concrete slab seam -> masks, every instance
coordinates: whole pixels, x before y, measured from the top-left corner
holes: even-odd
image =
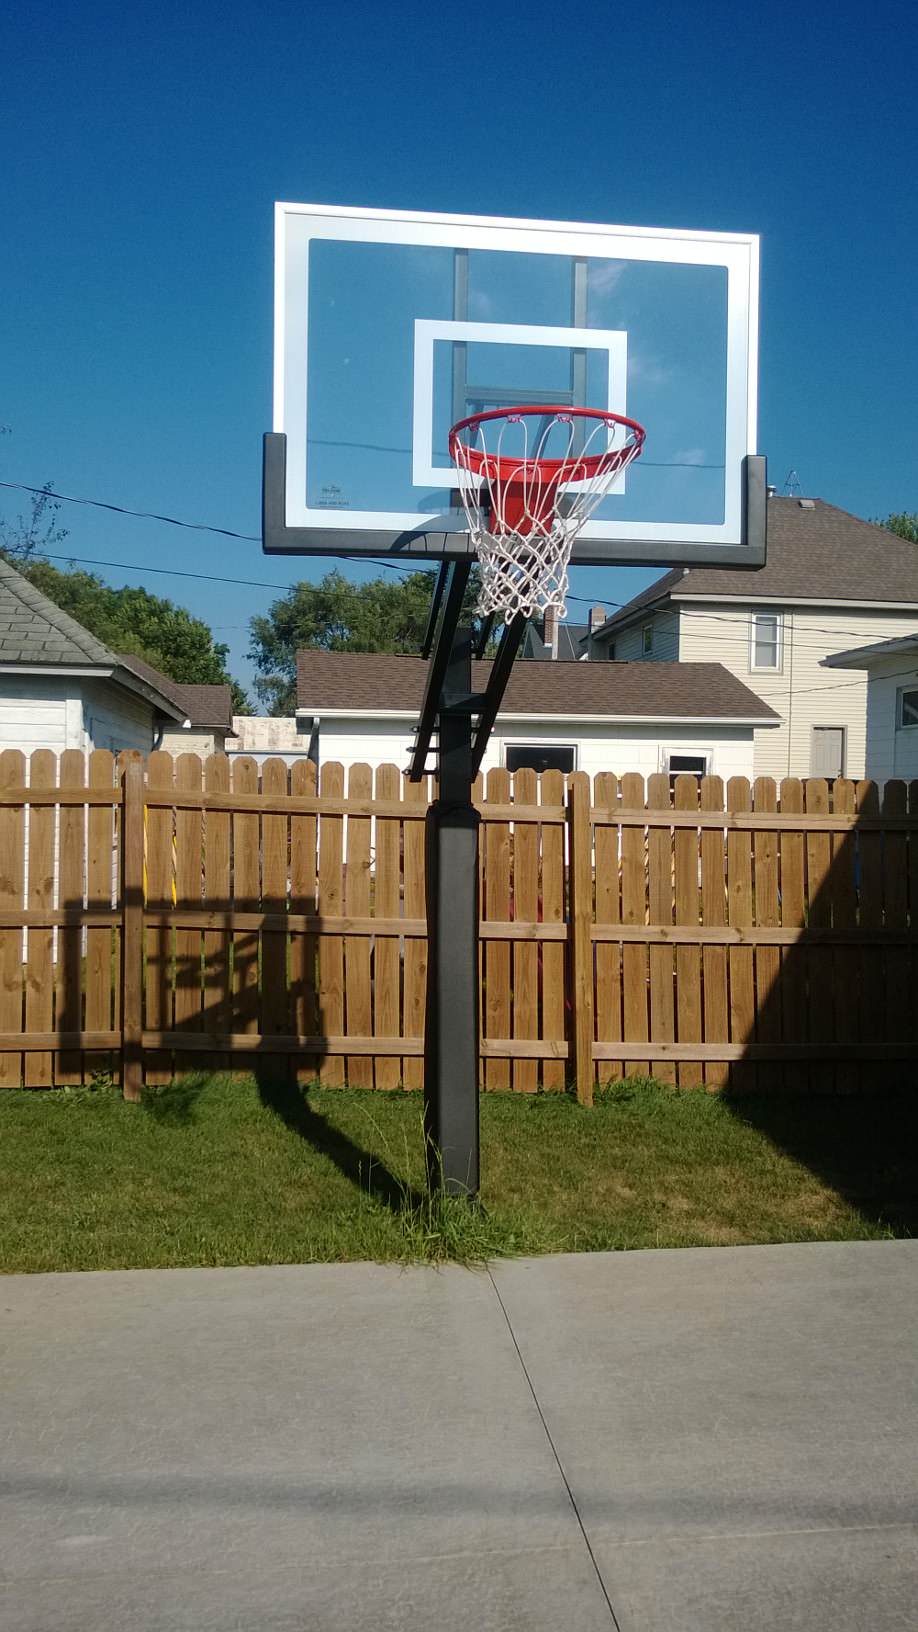
[[[573,1492],[551,1433],[510,1319],[509,1314],[489,1265],[487,1271],[496,1298],[503,1314],[517,1357],[574,1514],[603,1598],[607,1605],[612,1623],[617,1632],[621,1632],[621,1627],[596,1558]]]

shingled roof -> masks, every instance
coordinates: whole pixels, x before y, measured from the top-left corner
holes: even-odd
[[[918,547],[881,526],[866,522],[820,499],[806,500],[776,496],[768,500],[767,563],[757,570],[720,567],[675,568],[632,599],[597,632],[600,638],[627,624],[648,607],[690,596],[715,596],[749,600],[761,597],[791,601],[848,601],[859,604],[894,603],[918,607]]]
[[[184,712],[161,683],[164,678],[154,669],[149,677],[127,666],[127,662],[51,600],[8,562],[0,557],[0,667],[96,670],[100,675],[145,698],[157,712],[171,719],[184,719]]]
[[[181,709],[191,729],[225,731],[233,735],[233,712],[231,687],[227,684],[201,684],[177,682],[166,676],[145,660],[132,654],[122,654],[119,661],[149,685],[157,687]]]
[[[118,660],[114,653],[67,613],[58,607],[5,560],[0,559],[0,663],[96,666],[112,667]]]
[[[501,710],[503,716],[672,720],[715,719],[767,724],[778,720],[772,709],[719,663],[594,663],[560,660],[553,662],[517,662],[513,668]],[[310,715],[366,713],[367,717],[419,713],[428,667],[427,660],[413,656],[301,650],[297,658],[297,708]],[[484,690],[492,666],[489,662],[473,663],[473,687]]]

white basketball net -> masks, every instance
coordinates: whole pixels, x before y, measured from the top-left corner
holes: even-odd
[[[482,615],[497,614],[505,621],[518,614],[531,617],[552,607],[565,617],[569,563],[574,539],[608,491],[615,478],[639,455],[645,437],[642,428],[602,411],[575,414],[563,408],[525,408],[461,422],[450,434],[450,449],[457,468],[459,490],[480,565],[481,591],[476,610]]]

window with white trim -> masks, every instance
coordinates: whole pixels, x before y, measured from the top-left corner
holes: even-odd
[[[572,745],[526,743],[507,745],[505,749],[505,767],[510,773],[527,768],[540,773],[549,770],[570,773],[576,769],[576,748]]]
[[[647,656],[651,654],[653,649],[653,624],[649,623],[643,626],[642,631],[641,642],[642,656]]]
[[[918,689],[911,687],[899,688],[897,695],[897,729],[908,729],[918,727]]]
[[[783,616],[776,612],[759,612],[752,615],[750,625],[750,670],[755,671],[779,671],[782,665],[783,651]]]

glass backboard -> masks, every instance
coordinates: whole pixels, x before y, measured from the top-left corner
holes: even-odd
[[[447,448],[448,428],[461,417],[492,407],[547,404],[605,408],[639,421],[648,433],[643,454],[613,486],[575,544],[573,561],[760,563],[764,548],[764,465],[756,455],[758,240],[753,236],[350,209],[285,203],[276,205],[276,269],[274,430],[265,440],[265,549],[312,553],[461,554],[469,546]]]

